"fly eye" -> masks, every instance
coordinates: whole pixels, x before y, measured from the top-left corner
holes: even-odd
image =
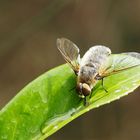
[[[89,87],[90,86],[85,83],[83,83],[82,87],[82,91],[84,95],[84,96],[88,96],[91,92],[91,88]]]
[[[110,51],[109,53],[108,51],[108,55],[111,55]]]
[[[112,50],[108,49],[107,54],[108,56],[111,55],[111,51]]]

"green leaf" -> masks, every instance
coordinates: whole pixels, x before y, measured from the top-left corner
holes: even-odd
[[[68,123],[82,114],[92,109],[111,102],[120,98],[121,97],[126,95],[136,89],[140,84],[140,66],[132,68],[128,70],[110,76],[104,79],[104,84],[109,93],[106,93],[102,88],[100,81],[96,84],[93,91],[92,96],[89,100],[88,98],[89,106],[83,106],[83,101],[79,99],[78,95],[74,88],[75,88],[76,84],[76,77],[75,75],[69,66],[65,64],[45,73],[35,80],[28,85],[17,94],[0,112],[0,139],[3,140],[26,140],[24,139],[31,140],[42,140],[46,138],[55,132]],[[140,60],[133,57],[129,56],[127,60],[127,64],[140,64]],[[113,62],[115,63],[117,59],[121,59],[119,58],[124,56],[120,55],[113,55]]]

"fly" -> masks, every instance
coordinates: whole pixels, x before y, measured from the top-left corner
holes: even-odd
[[[62,55],[66,61],[71,67],[77,76],[77,81],[76,90],[78,91],[79,97],[83,98],[84,100],[84,104],[86,104],[86,98],[89,94],[91,97],[92,90],[96,84],[98,80],[102,80],[102,86],[105,91],[108,92],[104,87],[103,83],[103,79],[106,77],[124,70],[140,65],[140,64],[135,64],[121,65],[122,62],[127,61],[128,56],[131,56],[140,59],[140,53],[132,52],[131,52],[120,54],[122,56],[117,60],[113,60],[111,56],[112,56],[111,51],[109,48],[101,45],[97,45],[92,47],[86,52],[82,58],[80,58],[79,49],[73,42],[65,38],[59,38],[61,39],[57,39],[57,46]],[[114,64],[113,61],[116,61]]]

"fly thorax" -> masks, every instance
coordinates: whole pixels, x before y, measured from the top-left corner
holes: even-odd
[[[80,69],[78,76],[79,82],[86,83],[90,84],[96,75],[98,71],[98,69],[94,66],[88,65],[84,65],[86,66],[82,66]]]

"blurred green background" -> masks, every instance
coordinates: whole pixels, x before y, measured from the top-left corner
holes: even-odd
[[[0,106],[1,108],[21,89],[27,84],[41,74],[50,69],[51,69],[65,62],[56,47],[56,38],[61,37],[65,37],[71,40],[77,44],[81,50],[82,56],[86,50],[93,45],[102,44],[110,47],[114,53],[129,51],[135,51],[140,52],[140,0],[85,0],[23,0],[25,1],[17,0],[1,0],[0,3]],[[120,100],[91,111],[88,113],[75,120],[47,139],[50,140],[124,140],[140,140],[140,113],[139,109],[140,103],[140,87],[132,94]]]

